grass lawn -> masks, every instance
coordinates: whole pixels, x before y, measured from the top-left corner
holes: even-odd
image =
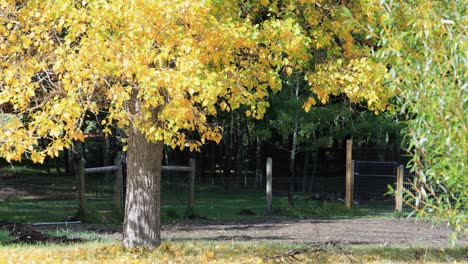
[[[196,197],[195,213],[213,220],[232,220],[244,218],[266,217],[264,195],[256,191],[236,191],[225,193],[218,188],[202,187],[210,190],[199,191]],[[61,221],[75,214],[77,207],[77,200],[36,200],[14,199],[0,203],[0,220],[10,222],[27,223]],[[370,209],[348,209],[341,204],[337,203],[310,201],[305,200],[305,196],[297,195],[296,208],[288,208],[287,203],[287,198],[283,196],[274,199],[274,215],[298,217],[329,218],[382,217],[381,213],[377,214]],[[91,194],[87,201],[88,216],[87,221],[91,223],[106,224],[118,224],[121,217],[112,210],[112,198],[94,198]],[[172,221],[184,221],[184,217],[187,213],[187,207],[184,201],[179,201],[175,195],[163,195],[161,211],[163,222]],[[241,215],[240,210],[251,210],[256,215]]]
[[[23,223],[58,221],[64,221],[75,214],[77,207],[77,194],[72,191],[74,177],[69,175],[56,176],[53,169],[50,177],[43,169],[33,164],[26,164],[13,166],[6,165],[2,166],[1,171],[15,177],[10,177],[0,181],[0,190],[11,190],[7,195],[0,192],[0,198],[4,196],[0,203],[0,220],[5,221]],[[213,220],[232,220],[244,218],[254,218],[267,216],[265,210],[265,194],[263,190],[245,189],[238,189],[226,191],[217,186],[207,185],[197,185],[196,192],[195,214]],[[296,193],[295,198],[295,208],[290,208],[287,204],[287,193],[275,192],[273,202],[274,215],[278,215],[294,217],[329,218],[382,217],[391,217],[391,213],[384,215],[370,208],[362,207],[350,210],[340,203],[326,202],[321,202],[309,199],[309,195],[305,193]],[[87,206],[88,214],[85,220],[90,223],[105,224],[120,224],[122,216],[114,212],[112,202],[113,187],[111,182],[102,175],[93,175],[87,176]],[[163,222],[184,221],[187,214],[188,195],[188,186],[184,185],[185,177],[163,176],[161,189],[162,193],[161,213]],[[239,213],[243,210],[248,210],[254,213],[253,215],[243,215]]]
[[[406,263],[410,262],[429,263],[466,262],[466,248],[437,249],[431,248],[402,248],[359,246],[348,246],[343,248],[338,246],[313,246],[301,244],[285,243],[218,241],[165,241],[157,250],[126,250],[118,243],[111,241],[96,241],[74,245],[16,245],[0,246],[0,263],[148,263],[293,263]],[[294,251],[300,252],[304,248],[304,252],[293,254]]]
[[[261,191],[253,190],[235,190],[227,192],[221,188],[212,186],[198,186],[196,193],[195,214],[214,220],[232,220],[244,218],[266,217],[265,204],[265,196]],[[28,199],[20,197],[12,198],[0,203],[0,220],[11,222],[25,223],[63,221],[76,213],[77,205],[77,200],[72,197],[77,194],[69,193],[69,198],[41,199]],[[331,218],[378,217],[384,216],[368,208],[352,209],[347,209],[343,204],[310,200],[306,194],[296,194],[296,208],[288,208],[286,194],[276,193],[273,203],[274,210],[273,214],[278,215],[296,217]],[[86,222],[101,224],[119,224],[121,217],[113,211],[112,199],[108,193],[105,197],[100,196],[96,197],[94,192],[89,192],[87,198],[87,209],[89,213]],[[187,211],[187,201],[188,193],[182,191],[172,192],[163,190],[161,212],[163,222],[172,221],[184,221]],[[255,215],[243,215],[239,213],[243,210],[249,210]],[[58,188],[59,184],[52,186],[45,184],[38,188]]]

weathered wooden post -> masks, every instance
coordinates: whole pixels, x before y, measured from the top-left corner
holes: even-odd
[[[403,185],[404,173],[404,169],[403,165],[400,165],[397,169],[397,178],[396,185],[395,202],[396,200],[395,210],[398,212],[402,212],[403,208]]]
[[[348,208],[352,208],[353,203],[354,191],[354,164],[352,160],[352,140],[347,140],[346,159],[346,194],[345,199],[346,207]]]
[[[195,176],[196,170],[195,165],[196,167],[196,162],[194,158],[190,158],[189,165],[191,169],[190,174],[190,193],[189,208],[193,210],[194,209],[195,197]]]
[[[119,212],[122,213],[124,209],[123,206],[123,202],[124,196],[123,189],[122,184],[123,186],[123,169],[122,165],[125,160],[125,154],[122,152],[118,152],[115,161],[115,166],[117,166],[117,168],[115,172],[114,185],[114,191],[113,200],[115,209]]]
[[[271,212],[272,210],[272,158],[270,157],[268,157],[266,163],[266,192],[267,208],[267,212]]]

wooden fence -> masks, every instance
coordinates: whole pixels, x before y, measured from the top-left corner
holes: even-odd
[[[125,207],[126,191],[126,159],[123,154],[119,154],[115,161],[115,165],[111,166],[96,167],[90,168],[85,168],[85,163],[84,159],[77,159],[75,163],[75,172],[78,186],[80,209],[84,209],[85,197],[85,177],[87,174],[98,173],[114,173],[114,192],[113,199],[115,208],[122,213]],[[162,171],[178,171],[190,173],[190,196],[188,206],[193,209],[195,201],[195,183],[196,161],[192,157],[189,162],[189,166],[162,166]]]

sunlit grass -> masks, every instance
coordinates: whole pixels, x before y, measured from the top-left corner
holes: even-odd
[[[18,245],[0,246],[0,263],[126,263],[250,263],[283,263],[292,262],[292,258],[283,257],[271,258],[283,254],[295,249],[305,248],[306,244],[255,242],[203,241],[184,240],[180,241],[166,241],[156,250],[143,250],[139,249],[127,250],[122,247],[120,243],[105,241],[96,241],[82,244],[70,245]],[[462,262],[466,261],[467,248],[455,248],[445,249],[370,247],[348,247],[324,246],[318,252],[316,247],[310,247],[303,253],[295,255],[299,263],[379,263],[426,262],[441,263],[458,261]]]

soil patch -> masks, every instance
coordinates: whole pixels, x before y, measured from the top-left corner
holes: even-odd
[[[418,221],[411,219],[368,218],[356,219],[301,219],[278,217],[258,219],[259,218],[230,221],[214,221],[210,220],[176,223],[167,223],[162,226],[162,238],[173,240],[204,240],[255,241],[311,243],[326,243],[332,240],[342,245],[363,245],[409,247],[445,247],[449,246],[450,229],[442,225],[435,226],[428,222]],[[0,222],[0,228],[7,230],[15,238],[14,242],[31,243],[73,243],[86,241],[82,239],[70,239],[66,237],[55,237],[42,232],[57,229],[57,226],[37,226],[33,227],[29,225]],[[93,232],[103,239],[122,240],[122,230],[120,226],[107,226],[90,224],[68,225],[66,230],[82,232]],[[463,246],[468,246],[467,237],[459,239],[458,243]]]
[[[29,244],[48,243],[72,243],[85,242],[87,239],[77,238],[68,238],[65,236],[53,236],[40,232],[29,226],[24,224],[11,223],[5,222],[0,222],[0,226],[2,229],[7,230],[14,239],[11,243],[25,243]]]
[[[175,240],[184,239],[219,240],[233,240],[276,241],[310,243],[323,243],[329,241],[335,241],[346,245],[362,244],[382,246],[414,246],[445,247],[449,245],[449,237],[452,231],[444,225],[434,226],[429,222],[418,221],[410,219],[365,218],[359,219],[303,219],[281,218],[272,218],[268,219],[250,219],[235,221],[216,222],[208,221],[197,223],[171,223],[162,226],[162,238]],[[467,238],[461,238],[458,242],[462,245],[468,245]]]

